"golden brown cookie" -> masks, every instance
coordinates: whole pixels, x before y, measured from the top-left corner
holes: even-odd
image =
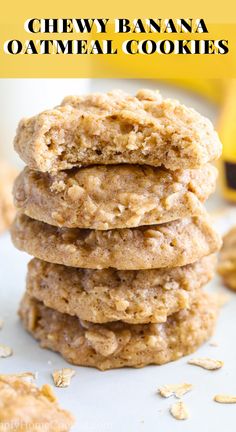
[[[22,120],[19,125],[15,139],[15,149],[30,168],[45,172],[55,172],[83,165],[128,163],[135,164],[145,164],[155,166],[163,166],[172,170],[198,167],[218,158],[221,153],[221,143],[210,121],[199,114],[194,110],[186,107],[174,100],[162,98],[158,92],[147,90],[140,90],[135,97],[120,91],[113,91],[106,94],[100,93],[66,98],[61,105],[53,109],[45,111],[34,117]]]
[[[30,218],[24,215],[18,214],[12,227],[12,240],[16,247],[27,252],[32,255],[45,261],[75,267],[100,269],[112,267],[123,270],[145,269],[182,266],[196,261],[201,258],[217,251],[221,245],[221,240],[210,224],[206,216],[182,219],[165,224],[118,230],[99,231],[74,228],[57,228]]]
[[[115,322],[101,325],[82,322],[77,318],[56,311],[45,306],[40,302],[26,295],[22,301],[20,311],[20,316],[26,329],[40,342],[42,347],[51,349],[60,352],[63,357],[72,364],[95,367],[103,370],[127,366],[140,367],[150,364],[163,364],[177,359],[193,352],[212,335],[217,315],[217,308],[215,303],[208,295],[200,293],[191,308],[169,316],[165,324],[144,324],[134,325],[121,322]]]
[[[170,314],[191,306],[192,302],[199,293],[199,289],[213,277],[216,257],[212,255],[201,259],[196,263],[170,269],[141,270],[133,271],[121,271],[113,269],[98,270],[84,269],[79,269],[48,263],[34,258],[28,265],[27,284],[27,291],[29,295],[44,303],[48,307],[52,308],[62,313],[66,313],[84,320],[96,323],[103,323],[120,320],[132,324],[165,322]]]
[[[0,432],[7,431],[26,432],[30,431],[39,432],[43,431],[48,432],[66,432],[71,430],[74,420],[71,414],[67,411],[61,409],[58,404],[50,386],[46,384],[39,390],[34,383],[29,380],[30,374],[24,373],[25,374],[7,375],[0,375]]]
[[[218,171],[212,165],[208,164],[201,168],[194,170],[185,170],[169,171],[162,169],[145,166],[131,165],[95,166],[62,172],[54,176],[34,171],[27,168],[20,174],[15,183],[14,192],[15,204],[24,214],[52,225],[73,228],[89,228],[103,230],[118,228],[125,228],[163,223],[189,216],[201,215],[203,211],[201,203],[205,201],[214,190]]]
[[[233,290],[236,290],[236,227],[233,227],[223,238],[223,246],[221,250],[220,255],[218,267],[218,274],[222,277],[224,284]]]
[[[14,208],[12,193],[13,183],[17,175],[17,170],[4,162],[0,161],[0,233],[6,229],[8,229],[14,218],[15,214],[15,206]]]

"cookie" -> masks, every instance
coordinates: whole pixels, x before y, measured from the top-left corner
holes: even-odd
[[[17,170],[5,163],[0,160],[0,233],[6,229],[8,229],[12,222],[15,216],[15,211],[12,194],[13,183],[17,175]]]
[[[45,384],[41,389],[37,388],[35,384],[28,379],[32,374],[23,373],[14,375],[0,375],[0,431],[17,431],[22,432],[33,431],[38,432],[42,431],[49,432],[66,432],[71,430],[74,420],[71,414],[67,411],[61,409],[58,404],[50,386]]]
[[[218,273],[222,278],[225,285],[233,290],[236,290],[236,227],[234,227],[223,237],[223,246],[221,250],[220,255],[218,267]]]
[[[209,164],[199,169],[191,170],[168,171],[164,169],[133,165],[96,166],[63,172],[54,176],[34,171],[27,168],[20,174],[15,183],[14,192],[15,204],[24,214],[52,225],[73,228],[89,228],[102,230],[131,227],[164,223],[180,218],[199,215],[203,213],[202,204],[215,189],[217,169]]]
[[[134,325],[121,322],[115,322],[105,325],[93,324],[86,322],[81,322],[78,318],[63,314],[47,307],[32,297],[26,295],[22,301],[20,311],[20,316],[26,329],[40,342],[42,347],[57,351],[69,362],[78,365],[95,367],[103,370],[127,366],[140,367],[150,364],[163,364],[177,359],[194,351],[211,336],[214,329],[217,315],[217,307],[208,295],[201,293],[189,310],[184,310],[168,317],[166,323],[158,324],[144,324]]]
[[[135,97],[120,91],[113,91],[106,94],[100,93],[66,98],[61,105],[53,109],[45,111],[34,117],[22,120],[19,125],[14,143],[17,152],[30,168],[44,172],[55,172],[83,165],[128,163],[135,164],[145,164],[153,166],[163,166],[172,170],[179,169],[196,168],[218,158],[221,153],[221,143],[210,121],[202,116],[194,110],[181,105],[178,101],[162,98],[158,92],[147,90],[140,90]]]
[[[196,263],[170,269],[163,269],[131,271],[121,271],[113,269],[98,270],[84,269],[79,269],[48,263],[34,258],[28,265],[27,284],[27,291],[29,295],[44,303],[48,307],[93,323],[103,323],[121,320],[130,324],[147,323],[158,323],[165,322],[168,316],[182,309],[190,307],[200,288],[204,285],[213,277],[216,257],[212,255],[202,259]]]
[[[202,257],[216,252],[221,244],[220,238],[211,226],[206,216],[182,219],[165,224],[126,229],[101,231],[75,228],[57,228],[30,218],[22,214],[18,214],[12,227],[12,240],[17,248],[45,261],[75,267],[98,269],[113,267],[122,270],[136,270],[156,268],[182,266],[196,261]]]

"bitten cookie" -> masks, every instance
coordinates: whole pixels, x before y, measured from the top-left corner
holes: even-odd
[[[83,165],[128,163],[135,164],[145,164],[155,166],[163,166],[173,170],[199,167],[219,157],[221,153],[221,143],[210,121],[199,114],[195,110],[185,107],[175,100],[163,99],[158,92],[147,90],[140,90],[135,97],[120,91],[113,91],[106,94],[98,93],[85,96],[69,97],[64,100],[61,105],[31,118],[22,120],[19,125],[15,139],[15,149],[30,168],[44,172],[55,172]]]
[[[121,322],[99,325],[81,321],[77,318],[49,309],[40,302],[26,295],[22,301],[20,311],[20,316],[26,329],[40,342],[42,347],[51,349],[60,352],[65,359],[71,363],[79,365],[96,367],[103,370],[127,366],[140,367],[150,364],[163,364],[177,359],[194,351],[205,341],[210,337],[214,329],[217,315],[217,307],[208,295],[201,293],[195,301],[191,309],[182,311],[176,314],[171,315],[164,324],[146,324],[132,325]]]
[[[236,290],[236,227],[234,227],[223,237],[223,246],[221,250],[220,255],[218,269],[219,274],[223,279],[224,284],[233,290]]]
[[[130,165],[96,166],[78,169],[60,173],[54,176],[25,168],[15,182],[14,191],[15,204],[24,214],[52,225],[73,228],[89,228],[102,230],[131,227],[164,223],[184,217],[200,215],[203,213],[202,204],[215,189],[217,174],[216,168],[209,164],[199,169],[170,171],[146,166]]]
[[[17,170],[5,163],[0,161],[0,233],[6,229],[8,229],[11,224],[13,220],[15,215],[15,211],[12,194],[13,183],[17,175]]]
[[[28,381],[27,373],[22,374],[10,375],[0,375],[0,431],[13,431],[22,432],[33,431],[38,432],[42,431],[49,432],[66,432],[70,431],[74,421],[73,417],[68,411],[62,410],[59,406],[50,386],[45,385],[39,390],[33,382]]]
[[[88,230],[76,228],[58,228],[32,219],[27,216],[18,214],[12,227],[12,240],[16,247],[27,252],[32,255],[45,261],[75,267],[100,269],[112,267],[123,270],[145,269],[182,266],[196,261],[201,258],[217,251],[221,245],[221,240],[210,224],[206,217],[199,217],[187,218],[161,225],[145,226],[137,228],[104,231]]]
[[[27,284],[27,291],[29,295],[44,303],[48,307],[52,308],[62,313],[66,313],[84,320],[96,323],[103,323],[120,320],[131,324],[146,323],[164,323],[169,315],[190,306],[199,293],[199,289],[213,277],[216,257],[211,255],[189,265],[170,269],[126,271],[111,269],[101,270],[79,269],[48,263],[34,258],[28,265]]]

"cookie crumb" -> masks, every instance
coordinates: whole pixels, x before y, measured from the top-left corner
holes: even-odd
[[[170,407],[170,412],[173,417],[178,420],[185,420],[189,418],[189,412],[186,405],[183,401],[179,401],[175,403]]]
[[[75,375],[75,371],[73,369],[67,368],[61,368],[63,369],[55,370],[52,375],[54,383],[56,387],[65,388],[69,386],[71,381],[71,378]]]
[[[9,347],[5,345],[0,345],[0,358],[5,358],[9,357],[13,354],[13,350]]]
[[[194,358],[188,361],[188,364],[194,365],[198,366],[207,370],[217,370],[221,368],[224,364],[224,362],[220,360],[217,360],[205,357],[205,358]]]
[[[192,384],[184,383],[180,383],[182,384],[171,384],[165,385],[159,388],[158,391],[161,396],[167,398],[174,395],[175,397],[180,398],[185,394],[191,390],[192,390],[193,387]]]
[[[226,394],[219,394],[214,396],[214,401],[219,402],[217,403],[229,404],[236,403],[236,396],[234,396]]]

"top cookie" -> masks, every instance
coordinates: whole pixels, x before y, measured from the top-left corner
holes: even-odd
[[[181,105],[178,101],[162,98],[158,92],[149,90],[140,90],[135,97],[120,91],[113,91],[106,94],[99,93],[83,96],[65,98],[61,105],[54,109],[45,111],[34,117],[22,120],[19,125],[15,139],[15,148],[23,160],[32,168],[44,172],[56,172],[74,167],[95,164],[115,164],[120,163],[143,164],[154,166],[163,166],[172,170],[190,168],[196,168],[218,158],[221,152],[221,143],[210,121],[202,116],[194,110]]]

